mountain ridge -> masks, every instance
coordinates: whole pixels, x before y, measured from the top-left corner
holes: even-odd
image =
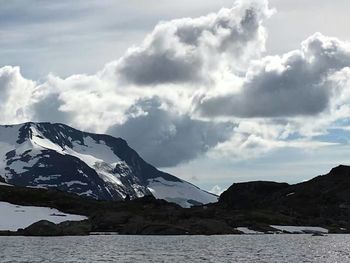
[[[2,160],[0,167],[0,175],[9,183],[20,186],[41,187],[52,187],[97,199],[110,200],[121,200],[127,198],[133,199],[149,195],[153,195],[158,198],[174,202],[186,207],[196,204],[200,204],[217,201],[217,197],[187,182],[167,173],[160,171],[143,160],[136,151],[129,147],[125,140],[108,135],[80,131],[64,124],[44,122],[40,123],[29,122],[21,124],[0,126],[0,156]]]

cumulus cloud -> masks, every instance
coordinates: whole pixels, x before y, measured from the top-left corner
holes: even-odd
[[[255,1],[239,1],[232,9],[224,8],[218,12],[198,18],[187,18],[160,23],[146,38],[140,46],[132,48],[120,59],[107,64],[101,71],[93,75],[74,75],[64,79],[57,76],[50,75],[47,81],[37,86],[33,95],[31,107],[27,109],[32,120],[39,121],[50,121],[64,122],[86,130],[104,132],[111,126],[125,121],[125,111],[137,100],[155,95],[175,101],[180,97],[186,108],[191,101],[192,91],[182,94],[183,82],[205,82],[213,77],[213,70],[217,68],[215,63],[222,61],[232,64],[237,64],[241,61],[249,58],[258,56],[264,48],[265,32],[261,22],[271,13],[268,7],[267,1]],[[153,84],[168,84],[168,89],[173,88],[174,92],[159,92]]]
[[[339,85],[334,84],[334,74],[343,69],[350,66],[350,44],[334,38],[330,38],[317,33],[303,42],[301,49],[290,52],[282,56],[267,57],[255,62],[247,72],[242,86],[239,92],[219,96],[205,97],[201,100],[198,107],[200,112],[207,116],[234,116],[246,118],[257,117],[292,117],[302,115],[315,115],[324,111],[330,106],[331,101],[335,95],[339,95]]]
[[[120,59],[107,64],[101,71],[91,75],[80,74],[64,78],[50,74],[41,84],[24,78],[17,67],[4,67],[0,69],[0,123],[7,124],[29,121],[41,121],[62,122],[80,129],[122,137],[147,160],[160,167],[168,167],[187,162],[205,153],[213,157],[228,156],[233,159],[245,159],[260,156],[274,149],[289,147],[298,148],[313,148],[328,145],[314,141],[314,137],[325,133],[332,124],[350,116],[350,89],[348,89],[350,77],[350,48],[348,43],[318,34],[312,36],[303,42],[300,49],[278,56],[263,57],[266,38],[263,20],[272,14],[266,1],[255,0],[247,1],[241,0],[231,8],[223,8],[219,12],[196,18],[186,18],[159,23],[140,45],[132,48]]]
[[[224,8],[217,13],[213,13],[199,18],[186,18],[160,23],[141,45],[130,49],[126,55],[119,60],[116,67],[117,74],[126,81],[137,85],[153,85],[171,83],[190,83],[210,80],[212,71],[216,69],[220,63],[229,62],[231,68],[243,63],[254,57],[259,56],[265,47],[265,31],[262,25],[263,20],[273,12],[268,7],[267,1],[238,1],[232,9]]]
[[[0,122],[5,123],[21,122],[27,118],[25,111],[26,111],[26,108],[30,103],[31,96],[36,84],[34,81],[28,80],[22,77],[19,67],[6,66],[1,68],[0,69],[0,90],[1,94],[0,99]]]
[[[126,139],[132,147],[136,149],[146,160],[159,167],[165,167],[174,166],[180,163],[188,161],[206,152],[220,142],[227,140],[232,135],[233,125],[229,123],[221,123],[201,121],[192,119],[189,115],[182,115],[172,109],[174,105],[165,102],[157,97],[140,100],[127,111],[128,118],[125,123],[111,127],[107,133]]]
[[[105,132],[107,128],[118,121],[122,121],[124,115],[124,111],[130,106],[133,101],[133,97],[131,93],[127,94],[122,93],[118,94],[118,90],[116,88],[116,84],[111,82],[107,79],[102,78],[98,74],[94,75],[74,75],[65,79],[55,76],[50,75],[46,82],[37,86],[32,96],[32,102],[28,110],[32,120],[39,121],[64,122],[78,128],[95,132]]]

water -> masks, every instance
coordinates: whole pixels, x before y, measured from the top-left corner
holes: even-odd
[[[289,262],[315,262],[319,263],[326,262],[350,262],[350,235],[331,235],[324,237],[312,237],[308,235],[270,235],[242,236],[176,236],[170,237],[148,236],[100,236],[78,237],[56,237],[52,238],[42,237],[0,237],[0,262],[111,262],[189,262],[269,262]]]

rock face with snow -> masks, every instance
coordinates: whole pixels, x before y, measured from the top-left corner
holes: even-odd
[[[110,136],[83,132],[62,124],[40,123],[26,123],[20,125],[0,126],[0,175],[7,184],[29,187],[48,188],[57,188],[64,191],[103,200],[121,200],[127,198],[132,199],[152,194],[157,198],[177,203],[184,207],[188,207],[194,204],[203,204],[217,201],[217,197],[200,189],[195,186],[176,177],[158,170],[146,162],[122,139]]]

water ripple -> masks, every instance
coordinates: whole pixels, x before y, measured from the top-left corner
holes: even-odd
[[[174,263],[181,262],[228,262],[232,263],[237,262],[251,263],[262,262],[290,263],[311,262],[323,263],[350,262],[350,235],[331,235],[324,237],[312,237],[308,235],[269,235],[243,236],[174,236],[170,237],[152,236],[101,236],[79,237],[0,237],[0,262],[16,263],[29,262],[53,263],[70,262],[78,263],[101,262],[169,262]]]

